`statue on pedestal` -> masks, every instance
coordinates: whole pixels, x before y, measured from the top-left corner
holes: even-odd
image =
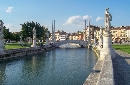
[[[36,30],[37,29],[33,28],[33,45],[32,43],[31,47],[37,47],[36,44]]]
[[[36,31],[34,27],[33,29],[33,40],[37,39],[36,38]]]
[[[22,35],[20,35],[20,42],[21,46],[23,43],[22,39]]]
[[[46,31],[46,44],[48,47],[50,43],[49,42],[49,33],[50,32]]]
[[[105,31],[108,32],[110,31],[111,24],[110,21],[112,21],[112,17],[110,13],[108,12],[109,8],[108,7],[105,11]]]

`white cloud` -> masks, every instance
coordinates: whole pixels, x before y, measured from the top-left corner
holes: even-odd
[[[91,16],[85,15],[86,16],[81,16],[77,15],[79,16],[73,16],[69,17],[67,21],[65,21],[67,22],[62,25],[67,25],[71,24],[76,25],[83,25],[84,24],[84,20],[87,19],[91,19]]]
[[[6,11],[7,13],[11,13],[13,8],[14,7],[8,7],[8,9]]]
[[[91,19],[93,17],[86,15],[82,17],[84,18],[82,19]]]
[[[96,22],[101,21],[105,18],[99,17],[97,17],[96,20]]]
[[[8,24],[5,25],[7,29],[8,28],[14,28],[14,25],[8,23]]]

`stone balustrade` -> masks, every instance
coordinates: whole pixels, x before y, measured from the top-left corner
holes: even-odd
[[[113,75],[114,77],[113,68],[111,55],[104,55],[104,59],[101,60],[99,59],[93,69],[93,73],[92,71],[86,80],[83,85],[114,85],[114,80]]]

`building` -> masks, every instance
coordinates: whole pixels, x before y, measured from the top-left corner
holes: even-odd
[[[62,31],[61,31],[59,35],[59,41],[66,40],[67,38],[68,37],[66,32]]]
[[[84,34],[83,32],[79,32],[78,35],[78,39],[76,40],[83,40]]]
[[[66,40],[68,36],[68,33],[64,32],[63,30],[61,31],[57,30],[59,31],[55,32],[55,40],[58,41]],[[51,37],[49,39],[51,42],[52,38],[52,34],[51,32]]]
[[[99,32],[100,34],[100,27],[92,25],[90,25],[90,32],[89,31],[88,27],[87,25],[86,32],[86,38],[88,38],[89,32],[90,34],[91,40],[95,39],[94,38],[94,32],[96,32],[96,38],[99,39],[99,34],[100,36]],[[83,32],[84,34],[85,32],[85,28]]]
[[[69,40],[78,40],[79,38],[77,33],[71,33],[69,36]]]
[[[130,26],[126,26],[126,35],[127,39],[125,40],[130,41]]]
[[[122,41],[123,42],[128,40],[128,37],[126,36],[130,35],[126,33],[129,32],[129,29],[123,26],[120,27],[115,28],[111,28],[111,32],[113,36],[112,39],[114,42],[118,42]]]

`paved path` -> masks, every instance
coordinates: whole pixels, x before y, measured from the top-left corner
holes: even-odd
[[[114,51],[118,54],[117,55],[115,59],[113,59],[114,76],[115,84],[116,85],[130,85],[130,55],[121,51],[117,50]]]

